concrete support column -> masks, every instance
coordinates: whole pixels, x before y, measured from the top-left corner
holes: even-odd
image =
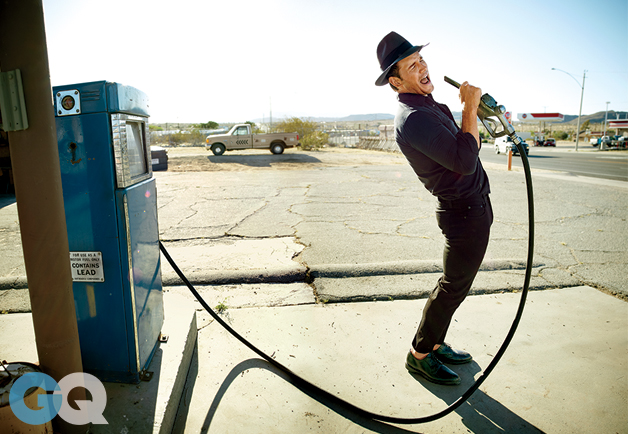
[[[9,142],[24,255],[39,362],[43,371],[58,381],[70,373],[82,372],[82,366],[69,260],[69,251],[56,138],[56,132],[46,42],[42,0],[0,0],[0,67],[2,71],[21,70],[29,128],[21,131],[9,132]],[[58,417],[54,421],[56,431],[67,433],[87,432],[86,426],[75,426]],[[71,399],[85,399],[85,389],[75,388],[70,395]]]

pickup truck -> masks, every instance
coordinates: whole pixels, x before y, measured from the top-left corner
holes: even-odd
[[[251,134],[251,125],[247,124],[236,124],[225,134],[207,136],[206,141],[206,149],[211,149],[214,155],[219,156],[228,150],[251,149],[268,149],[274,154],[282,154],[285,148],[300,146],[298,133],[285,133]]]
[[[592,145],[595,146],[601,145],[602,147],[601,149],[617,147],[618,148],[625,148],[627,143],[626,137],[619,135],[613,136],[604,136],[597,140],[597,143]]]

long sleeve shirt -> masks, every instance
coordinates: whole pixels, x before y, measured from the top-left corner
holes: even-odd
[[[478,144],[472,134],[462,132],[455,122],[452,114],[446,105],[435,102],[431,95],[401,94],[398,97],[400,104],[395,120],[395,135],[398,146],[427,190],[440,199],[451,201],[489,193],[490,189],[488,177],[480,161]]]

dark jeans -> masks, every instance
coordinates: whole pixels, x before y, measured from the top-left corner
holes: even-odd
[[[413,348],[420,353],[430,353],[435,345],[443,343],[453,315],[468,293],[484,257],[489,239],[490,227],[493,221],[493,213],[489,197],[486,195],[458,201],[440,201],[436,214],[438,223],[445,237],[445,244],[443,260],[443,273],[424,307],[422,319],[412,344]]]

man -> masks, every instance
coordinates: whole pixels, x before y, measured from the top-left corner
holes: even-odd
[[[438,224],[445,237],[443,273],[425,305],[422,318],[406,360],[406,367],[411,373],[420,375],[435,383],[453,385],[461,383],[459,376],[444,364],[459,364],[471,362],[471,354],[451,348],[444,340],[453,315],[468,293],[486,252],[493,215],[488,195],[490,191],[488,178],[479,159],[480,142],[477,121],[477,113],[482,91],[466,82],[460,86],[460,100],[462,104],[462,127],[458,128],[450,111],[445,105],[435,102],[431,94],[434,89],[427,65],[420,52],[424,46],[414,46],[395,32],[390,32],[378,45],[377,54],[382,72],[375,84],[381,86],[388,83],[397,92],[400,105],[395,120],[395,137],[398,145],[422,183],[438,200],[436,215]]]

